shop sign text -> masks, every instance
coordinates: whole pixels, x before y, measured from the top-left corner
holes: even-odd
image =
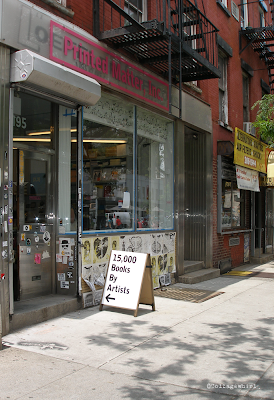
[[[109,85],[118,90],[156,106],[165,110],[169,109],[168,87],[168,83],[157,78],[130,63],[121,57],[111,52],[97,43],[86,38],[51,20],[50,29],[50,59],[65,66],[95,79],[104,85]]]
[[[235,128],[234,153],[234,164],[235,164],[251,169],[261,172],[266,173],[267,171],[267,166],[268,156],[271,150],[264,143],[252,136],[243,131],[238,128]]]

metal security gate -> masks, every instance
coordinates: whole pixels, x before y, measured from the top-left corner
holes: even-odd
[[[198,133],[186,127],[185,142],[185,208],[184,231],[184,244],[185,260],[191,260],[204,261],[207,266],[207,247],[209,238],[208,235],[208,224],[209,214],[208,210],[211,190],[208,168],[209,156],[207,149],[207,141],[210,135]]]

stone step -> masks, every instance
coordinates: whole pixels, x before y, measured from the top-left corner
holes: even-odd
[[[254,255],[254,256],[258,258],[259,256],[263,255],[263,248],[259,249],[261,248],[255,248]]]
[[[204,262],[202,261],[196,261],[184,260],[184,274],[196,271],[204,268]]]
[[[55,318],[60,316],[77,310],[81,308],[81,304],[77,298],[68,296],[51,295],[38,298],[16,302],[15,303],[15,312],[12,317],[10,324],[10,332],[51,319]]]
[[[202,269],[182,275],[178,277],[178,281],[181,283],[189,284],[193,284],[197,283],[216,278],[220,276],[220,270],[215,268],[209,268],[207,269]]]
[[[251,255],[250,259],[250,263],[255,264],[264,264],[272,261],[273,259],[274,261],[274,255],[272,254],[270,254],[262,253],[260,257],[255,255],[253,258]]]

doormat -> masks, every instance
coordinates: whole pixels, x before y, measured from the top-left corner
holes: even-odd
[[[200,303],[210,299],[223,293],[225,292],[217,292],[206,290],[194,289],[182,288],[164,287],[166,288],[158,289],[154,290],[154,295],[156,296],[168,298],[177,300],[181,300],[196,303]]]

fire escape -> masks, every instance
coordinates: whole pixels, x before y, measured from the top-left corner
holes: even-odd
[[[259,56],[265,63],[268,71],[270,91],[273,95],[274,91],[274,1],[269,2],[270,7],[270,11],[272,19],[272,24],[267,26],[256,28],[252,28],[248,27],[240,31],[240,54],[250,45],[256,53],[257,52]],[[242,38],[246,38],[246,45],[242,47]]]
[[[178,108],[179,117],[181,117],[181,96],[179,96],[179,104],[172,104],[171,91],[172,85],[177,86],[181,92],[182,82],[187,82],[220,77],[220,73],[218,69],[218,55],[216,45],[216,35],[218,30],[198,8],[195,0],[195,5],[188,0],[156,0],[151,3],[151,8],[147,8],[147,22],[140,18],[133,17],[126,6],[128,2],[124,0],[93,0],[94,22],[94,36],[114,49],[122,52],[169,82],[169,97],[170,101],[169,108],[170,114],[173,106]]]

